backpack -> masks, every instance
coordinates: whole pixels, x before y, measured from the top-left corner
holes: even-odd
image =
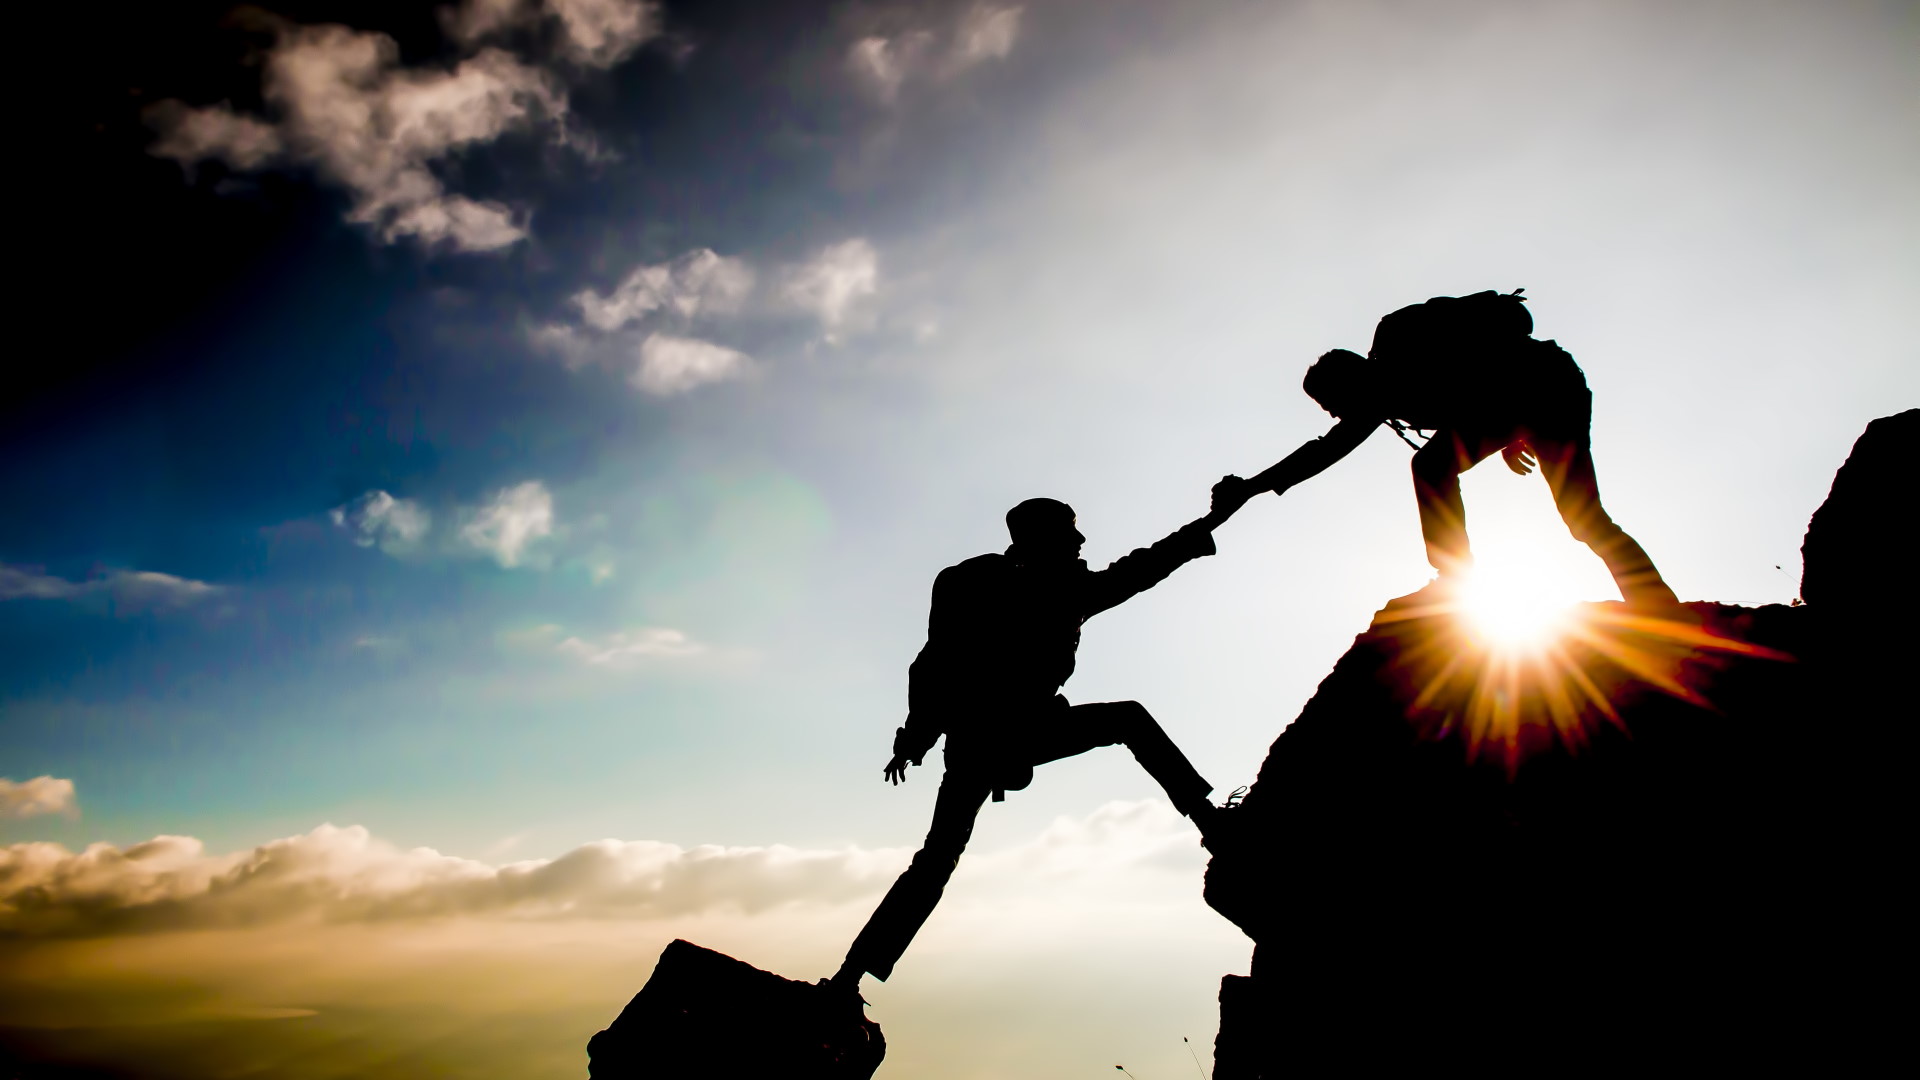
[[[1376,359],[1443,363],[1463,353],[1498,353],[1530,337],[1534,325],[1520,288],[1505,295],[1490,290],[1460,297],[1443,296],[1396,310],[1379,321],[1370,353]]]
[[[1466,414],[1511,383],[1510,373],[1525,366],[1525,344],[1532,342],[1533,323],[1520,288],[1503,295],[1490,290],[1459,297],[1443,296],[1397,310],[1379,320],[1369,357],[1383,364],[1383,376],[1393,388],[1392,399],[1397,407],[1390,425],[1409,445],[1421,446],[1407,437],[1407,430],[1435,430]]]

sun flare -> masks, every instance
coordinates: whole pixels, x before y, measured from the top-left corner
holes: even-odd
[[[1684,609],[1643,610],[1617,602],[1585,602],[1579,578],[1545,556],[1485,560],[1469,574],[1444,576],[1418,592],[1392,602],[1379,616],[1375,626],[1405,647],[1391,653],[1405,677],[1407,715],[1430,739],[1461,738],[1470,761],[1487,754],[1514,770],[1525,757],[1554,745],[1578,753],[1602,727],[1622,723],[1613,701],[1628,685],[1647,688],[1704,707],[1708,704],[1693,686],[1688,668],[1717,652],[1788,658],[1706,628],[1698,616]]]
[[[1552,642],[1565,627],[1570,611],[1579,600],[1560,579],[1538,567],[1510,566],[1478,568],[1459,585],[1456,603],[1474,630],[1495,648],[1510,651],[1538,651]]]

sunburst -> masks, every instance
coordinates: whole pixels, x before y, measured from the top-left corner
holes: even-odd
[[[1406,697],[1406,714],[1427,738],[1461,738],[1470,759],[1497,757],[1512,771],[1529,755],[1556,745],[1578,753],[1602,726],[1624,727],[1616,701],[1647,687],[1704,708],[1709,705],[1697,688],[1699,669],[1715,653],[1787,659],[1786,655],[1709,630],[1690,609],[1638,610],[1619,603],[1577,603],[1543,576],[1508,572],[1444,580],[1388,606],[1375,627],[1400,644],[1392,663]]]

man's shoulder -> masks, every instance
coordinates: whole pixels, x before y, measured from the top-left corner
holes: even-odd
[[[970,573],[995,571],[1011,565],[1011,559],[1003,552],[990,552],[975,556],[948,567],[947,571],[958,571]]]
[[[994,552],[976,556],[944,568],[937,577],[936,582],[960,582],[997,576],[1003,574],[1012,567],[1012,561],[1003,553]]]

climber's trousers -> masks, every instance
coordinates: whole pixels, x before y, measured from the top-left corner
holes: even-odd
[[[950,765],[940,785],[931,825],[923,845],[879,905],[849,950],[847,964],[884,980],[939,901],[972,832],[976,816],[991,793],[992,782]],[[1123,743],[1166,792],[1177,811],[1190,815],[1205,804],[1211,788],[1143,706],[1131,701],[1084,704],[1067,708],[1023,737],[1030,763],[1036,765],[1082,753],[1095,747]]]

